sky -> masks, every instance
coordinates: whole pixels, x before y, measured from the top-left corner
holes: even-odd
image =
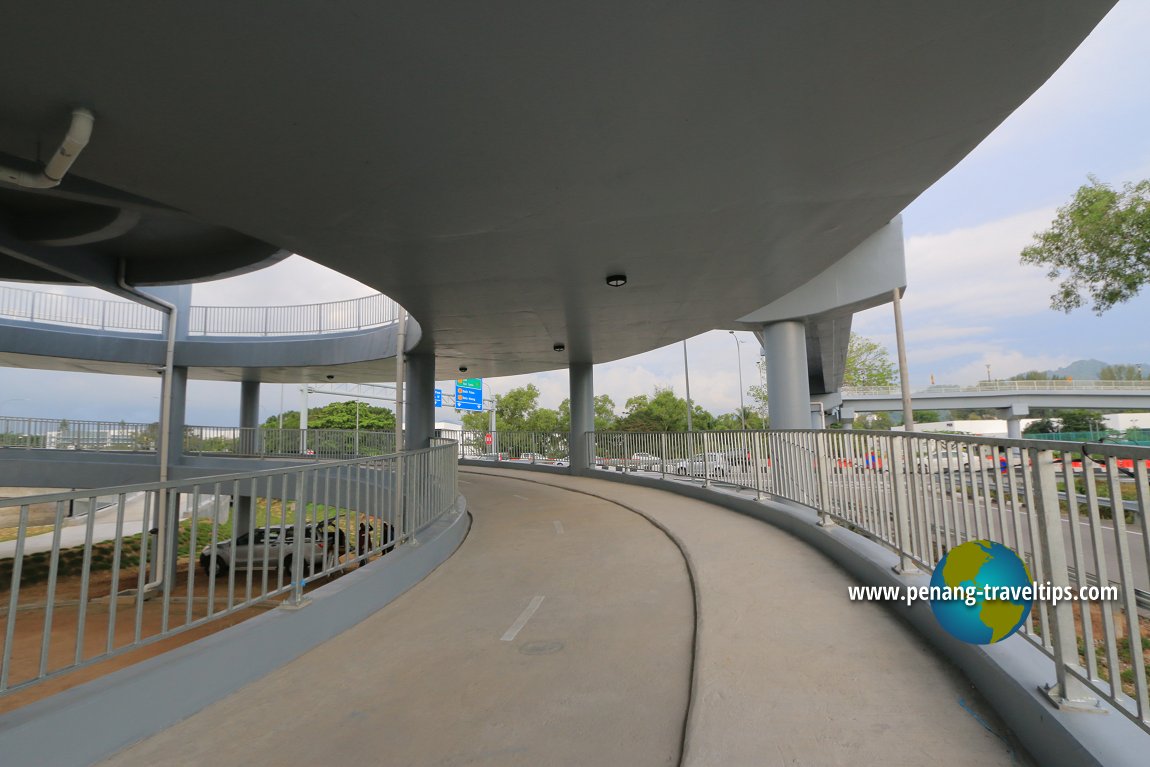
[[[1150,44],[1150,1],[1122,0],[1052,78],[956,167],[903,211],[908,283],[903,306],[911,386],[973,383],[986,377],[1001,378],[1034,369],[1054,369],[1078,359],[1099,359],[1110,363],[1150,362],[1150,290],[1098,318],[1086,307],[1065,315],[1048,307],[1054,287],[1041,268],[1019,265],[1018,254],[1091,175],[1113,185],[1150,177]],[[159,408],[158,380],[0,368],[0,415],[152,422]],[[368,295],[372,289],[295,255],[276,266],[251,275],[197,285],[192,296],[195,304],[242,305],[310,303]],[[733,412],[739,407],[739,371],[745,388],[759,382],[759,346],[751,334],[713,331],[687,340],[692,400],[713,413]],[[684,394],[683,345],[678,344],[595,367],[595,391],[611,395],[620,411],[628,397],[668,386]],[[232,426],[238,419],[239,385],[193,381],[189,387],[188,423]],[[531,382],[540,389],[542,406],[554,407],[567,396],[567,373],[562,371],[489,380],[489,391],[500,393]],[[894,359],[894,324],[890,304],[855,315],[854,330],[885,345]],[[279,411],[282,387],[265,384],[261,397],[261,418]],[[284,407],[298,410],[302,400],[298,387],[283,387]],[[53,291],[103,296],[94,289],[52,287]],[[332,401],[332,396],[311,395],[312,407]],[[457,421],[453,410],[439,410],[440,420]]]

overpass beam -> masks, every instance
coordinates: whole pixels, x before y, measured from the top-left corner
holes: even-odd
[[[593,363],[573,363],[569,364],[570,404],[571,417],[569,439],[569,453],[571,473],[576,474],[592,468],[586,434],[594,431],[594,400]]]
[[[428,448],[434,434],[435,412],[434,400],[435,380],[435,356],[431,354],[407,354],[405,363],[406,369],[405,425],[406,431],[405,444],[407,450]]]
[[[807,358],[805,324],[800,321],[788,320],[763,325],[763,350],[767,365],[767,384],[769,395],[770,428],[775,429],[810,429],[812,424],[811,400]]]

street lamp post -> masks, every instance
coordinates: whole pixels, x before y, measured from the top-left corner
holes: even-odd
[[[747,428],[746,423],[744,399],[744,391],[741,367],[741,343],[735,334],[735,331],[728,331],[732,336],[736,343],[738,366],[739,395],[740,407],[740,415],[742,428],[745,432]]]

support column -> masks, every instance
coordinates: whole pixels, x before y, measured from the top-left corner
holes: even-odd
[[[1022,435],[1021,418],[1030,416],[1029,405],[1025,404],[1012,404],[1011,407],[1005,409],[1004,413],[1007,423],[1008,433],[1008,437],[1014,439],[1021,439]]]
[[[170,467],[181,463],[184,451],[184,437],[186,422],[186,403],[188,372],[188,367],[175,366],[172,370],[171,391],[170,420],[167,426],[169,436],[168,445],[168,463]]]
[[[577,363],[571,362],[569,367],[570,407],[571,418],[569,438],[569,456],[572,475],[591,469],[591,461],[589,457],[586,433],[594,431],[594,400],[593,363]]]
[[[256,455],[263,454],[259,442],[259,424],[258,420],[260,385],[260,381],[241,381],[240,420],[240,432],[239,449],[241,454]],[[235,500],[235,514],[234,525],[237,530],[245,532],[249,529],[252,510],[252,497],[248,495],[239,495]],[[240,483],[242,488],[245,483]]]
[[[807,361],[805,325],[800,321],[781,321],[763,326],[764,352],[767,363],[767,382],[769,402],[770,428],[775,429],[811,429],[810,391]]]
[[[431,354],[408,354],[406,360],[405,447],[410,450],[428,448],[434,434],[435,412],[434,400],[435,380],[435,356]]]

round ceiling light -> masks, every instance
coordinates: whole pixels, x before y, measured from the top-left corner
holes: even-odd
[[[624,274],[614,274],[606,277],[606,284],[613,287],[619,287],[624,286],[627,282],[627,276]]]

